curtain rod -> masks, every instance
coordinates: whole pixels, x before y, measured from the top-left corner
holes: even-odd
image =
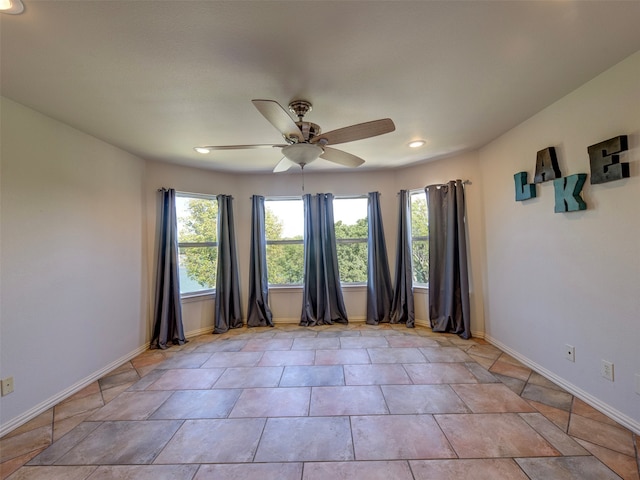
[[[435,187],[445,186],[449,183],[443,183],[441,184],[436,184],[428,185],[424,188]],[[471,185],[472,183],[469,179],[462,181],[462,184],[465,185]]]

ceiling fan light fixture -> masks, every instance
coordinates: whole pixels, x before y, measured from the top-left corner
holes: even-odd
[[[423,140],[416,140],[411,142],[407,145],[411,148],[418,148],[424,146],[426,142]]]
[[[15,15],[20,14],[24,11],[24,6],[21,0],[0,0],[0,13],[15,14]]]
[[[204,147],[194,147],[194,150],[198,153],[203,154],[207,154],[211,152],[212,151],[208,148]]]
[[[306,143],[298,143],[296,144],[288,145],[282,148],[282,153],[286,158],[294,163],[303,166],[308,164],[317,159],[323,153],[323,149],[318,145]]]

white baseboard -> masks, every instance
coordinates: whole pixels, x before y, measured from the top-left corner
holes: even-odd
[[[536,372],[550,380],[581,400],[635,433],[640,436],[640,422],[630,417],[569,382],[517,352],[491,336],[485,335],[486,340],[518,360]]]
[[[137,356],[148,349],[149,345],[145,344],[137,348],[131,352],[123,356],[104,367],[49,398],[18,416],[10,420],[0,427],[0,437],[2,437],[36,417],[47,410],[55,406],[72,395],[98,380],[111,371]]]

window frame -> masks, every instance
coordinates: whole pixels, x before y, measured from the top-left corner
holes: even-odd
[[[336,247],[341,244],[349,244],[364,243],[367,247],[367,255],[366,264],[368,273],[370,267],[368,263],[368,250],[370,247],[370,238],[369,240],[368,229],[366,237],[356,238],[348,238],[340,239],[336,237]],[[334,196],[333,201],[340,200],[363,199],[368,201],[368,196],[364,193],[359,195],[338,195]],[[362,286],[367,284],[367,280],[359,282],[344,282],[341,277],[340,282],[341,286],[347,287],[351,286],[355,287]],[[369,218],[368,203],[365,217],[367,220],[367,225],[370,220]],[[335,203],[334,206],[334,228],[336,223],[335,216]]]
[[[184,248],[209,248],[213,247],[218,248],[218,242],[179,242],[180,231],[176,225],[177,230],[176,234],[178,241],[178,266],[180,270],[181,265],[180,258],[180,250]],[[180,295],[182,300],[198,297],[210,296],[214,296],[216,292],[215,286],[212,288],[204,288],[200,290],[182,292],[182,285]],[[206,194],[176,191],[176,198],[197,199],[201,199],[213,201],[217,203],[218,199],[218,196],[214,194]],[[219,216],[216,214],[216,238],[219,222]],[[176,213],[176,219],[178,216],[177,211]]]
[[[422,241],[426,242],[428,248],[429,235],[414,236],[413,231],[413,217],[412,213],[413,205],[413,195],[423,195],[425,202],[427,202],[426,193],[424,189],[417,189],[409,190],[410,217],[411,221],[411,227],[412,268],[412,272],[416,273],[415,272],[415,267],[413,255],[414,245],[414,241]],[[428,280],[425,282],[419,282],[415,281],[412,274],[412,286],[415,288],[429,289],[429,285]],[[427,207],[427,226],[429,225],[428,210],[428,204]],[[427,272],[427,279],[428,277],[428,270]]]
[[[265,214],[265,220],[266,218],[266,213],[268,205],[267,202],[288,201],[299,201],[303,207],[303,212],[301,221],[303,233],[304,231],[304,209],[302,196],[265,196],[264,200]],[[265,229],[264,235],[265,237],[265,250],[267,250],[268,245],[301,245],[304,252],[304,233],[303,234],[303,238],[299,239],[291,239],[271,240],[267,239],[267,233]],[[299,283],[268,283],[268,288],[302,288],[304,279]],[[268,263],[268,253],[265,252],[265,257]]]

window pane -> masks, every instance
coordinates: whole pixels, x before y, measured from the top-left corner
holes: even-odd
[[[268,244],[266,248],[268,279],[269,284],[278,285],[300,285],[303,281],[303,243],[304,221],[304,209],[302,199],[274,200],[265,200],[265,235],[268,242],[287,241],[291,243],[273,244]]]
[[[299,285],[303,283],[303,243],[296,244],[283,244],[267,245],[266,249],[268,276],[268,283],[278,285]]]
[[[367,252],[367,243],[337,243],[337,252],[340,274],[340,279],[342,283],[367,283],[367,265],[368,261]]]
[[[297,239],[302,240],[304,229],[304,212],[302,199],[297,199],[293,200],[265,200],[265,220],[266,240]]]
[[[333,202],[335,229],[337,244],[337,252],[340,275],[341,283],[367,283],[367,268],[368,212],[367,208],[368,202],[367,198],[335,198]]]
[[[411,194],[411,212],[412,246],[413,276],[414,283],[421,284],[427,284],[429,268],[428,259],[428,237],[429,233],[428,222],[428,214],[426,196],[425,192],[416,192]]]
[[[428,241],[424,240],[414,240],[412,243],[413,278],[414,283],[424,284],[428,283],[429,266],[428,255]]]
[[[192,293],[215,288],[216,281],[217,261],[217,247],[184,247],[179,248],[180,280],[180,293]]]
[[[180,293],[194,293],[215,289],[217,265],[217,247],[210,245],[197,246],[198,244],[209,243],[215,243],[217,239],[217,219],[218,205],[216,197],[195,196],[186,194],[176,194],[176,208],[178,232],[179,254]],[[183,244],[192,244],[187,247]]]
[[[178,233],[178,239],[179,243],[184,243],[217,242],[217,220],[218,204],[216,198],[197,198],[181,196],[176,196],[176,206]]]

